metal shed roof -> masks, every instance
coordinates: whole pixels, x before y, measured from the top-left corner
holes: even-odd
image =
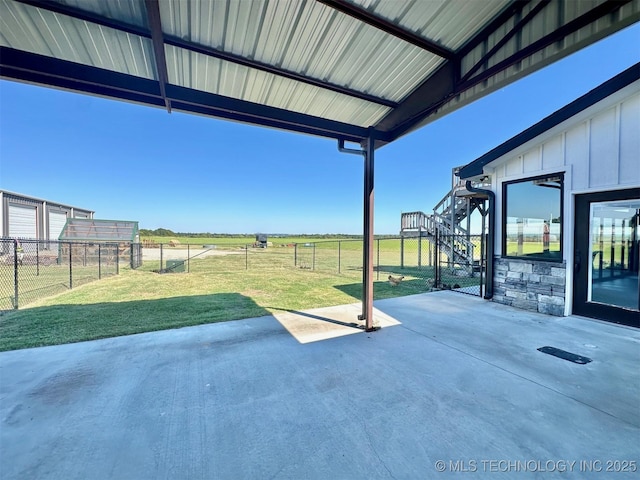
[[[138,222],[131,221],[69,218],[66,223],[59,237],[60,241],[85,241],[108,242],[136,242],[138,233]]]
[[[119,0],[0,0],[0,75],[4,78],[30,82],[172,109],[363,143],[365,138],[374,136],[379,147],[454,109],[624,27],[640,20],[640,0],[592,0],[570,1],[528,0],[275,0]]]

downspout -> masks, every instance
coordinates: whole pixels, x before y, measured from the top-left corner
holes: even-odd
[[[486,250],[487,252],[486,288],[485,290],[484,299],[488,300],[493,297],[493,291],[494,277],[493,273],[494,269],[494,256],[495,234],[495,193],[491,190],[476,188],[472,187],[470,180],[467,180],[465,186],[468,191],[487,195],[489,202],[488,208],[489,220],[489,225]]]

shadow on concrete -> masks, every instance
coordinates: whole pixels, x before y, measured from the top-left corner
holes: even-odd
[[[325,316],[314,314],[309,311],[306,312],[292,309],[287,309],[276,307],[272,307],[268,306],[269,309],[278,311],[285,312],[315,320],[332,323],[337,325],[356,328],[364,330],[364,326],[355,322],[347,322],[338,320]],[[277,313],[273,314],[277,317]]]

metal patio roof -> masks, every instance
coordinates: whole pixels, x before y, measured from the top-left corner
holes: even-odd
[[[640,0],[583,0],[577,1],[519,0],[119,0],[0,0],[0,77],[187,112],[357,142],[373,136],[376,147],[392,141],[430,121],[639,20]]]
[[[158,107],[337,139],[341,152],[364,154],[363,282],[362,315],[368,332],[373,330],[373,208],[375,149],[441,116],[542,67],[640,20],[640,0],[111,0],[0,0],[0,77]],[[344,141],[361,143],[362,150],[344,149]]]

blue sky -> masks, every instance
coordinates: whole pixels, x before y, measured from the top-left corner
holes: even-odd
[[[96,211],[96,218],[138,220],[141,228],[166,228],[181,232],[244,233],[362,233],[362,157],[338,153],[336,141],[184,114],[6,81],[0,81],[0,188]],[[451,169],[469,162],[640,60],[640,25],[636,24],[412,133],[376,151],[375,206],[375,234],[398,234],[401,211],[430,211],[451,186]]]

